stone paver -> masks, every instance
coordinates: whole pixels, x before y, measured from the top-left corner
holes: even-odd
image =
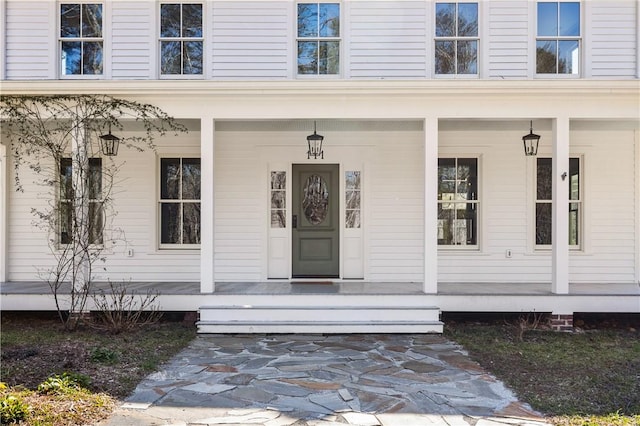
[[[541,426],[547,425],[542,417],[525,404],[519,402],[513,393],[469,358],[459,346],[438,335],[355,335],[212,335],[200,336],[161,369],[141,382],[131,396],[100,426],[203,425],[255,425],[276,426],[353,425],[410,426],[415,425],[478,426],[482,425]]]

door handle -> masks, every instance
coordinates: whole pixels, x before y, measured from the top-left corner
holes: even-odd
[[[296,229],[297,227],[298,218],[297,215],[293,215],[292,218],[292,228]]]

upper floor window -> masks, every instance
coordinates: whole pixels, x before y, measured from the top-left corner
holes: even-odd
[[[479,204],[478,193],[478,158],[438,158],[438,245],[453,246],[477,246],[478,208]]]
[[[552,244],[552,158],[537,158],[536,165],[535,231],[536,245],[541,246],[547,246]],[[568,206],[569,222],[569,245],[575,248],[581,244],[581,233],[582,207],[580,173],[580,158],[574,157],[569,159],[569,173],[568,177],[569,193],[569,202]]]
[[[201,162],[200,158],[161,158],[160,163],[160,198],[159,202],[160,224],[160,242],[162,247],[192,247],[200,244],[201,230],[200,208],[201,204]]]
[[[579,74],[580,54],[580,38],[581,34],[580,17],[580,2],[538,2],[537,7],[536,69],[537,74],[566,74],[575,75]]]
[[[101,75],[103,71],[103,20],[102,16],[103,4],[87,3],[62,3],[60,7],[60,37],[61,75]]]
[[[165,3],[160,5],[160,70],[162,75],[203,75],[203,5],[195,3]]]
[[[298,3],[297,8],[297,66],[299,75],[334,75],[339,74],[340,66],[340,3]]]
[[[435,42],[435,73],[447,75],[478,74],[478,46],[479,42],[478,31],[478,3],[457,3],[451,2],[449,3],[436,3]]]
[[[77,217],[74,208],[74,201],[78,188],[73,186],[73,162],[71,158],[62,158],[60,162],[59,189],[59,244],[70,244],[74,237],[74,217],[76,226],[84,222],[88,230],[89,244],[103,244],[103,231],[104,227],[103,208],[102,173],[102,158],[88,158],[88,172],[85,178],[86,191],[88,195],[87,218]]]

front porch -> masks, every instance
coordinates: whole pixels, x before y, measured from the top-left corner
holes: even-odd
[[[568,294],[554,294],[550,283],[438,283],[438,294],[424,294],[422,283],[345,281],[323,282],[270,281],[266,282],[216,282],[215,293],[202,294],[199,282],[135,282],[127,284],[130,290],[143,295],[150,291],[159,293],[158,302],[163,311],[200,311],[200,320],[198,324],[200,333],[293,332],[341,333],[367,332],[416,333],[442,332],[443,325],[439,320],[439,312],[544,312],[562,315],[584,312],[640,313],[640,287],[636,284],[570,284]],[[2,282],[0,288],[2,310],[55,310],[55,305],[48,286],[42,282]],[[95,283],[95,291],[108,290],[108,283]]]

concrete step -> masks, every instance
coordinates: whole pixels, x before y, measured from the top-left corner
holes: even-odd
[[[436,333],[441,334],[443,330],[443,323],[439,321],[433,322],[428,321],[418,322],[387,322],[383,321],[371,322],[332,322],[320,321],[314,322],[298,321],[276,322],[272,321],[258,322],[243,321],[227,322],[199,321],[197,324],[199,333],[223,334],[228,333],[306,333],[329,334],[368,333],[400,333],[417,334]]]
[[[360,306],[337,305],[333,306],[320,305],[314,306],[278,305],[225,305],[200,307],[200,320],[197,324],[199,333],[366,333],[442,333],[443,325],[439,320],[439,308],[431,306]]]

